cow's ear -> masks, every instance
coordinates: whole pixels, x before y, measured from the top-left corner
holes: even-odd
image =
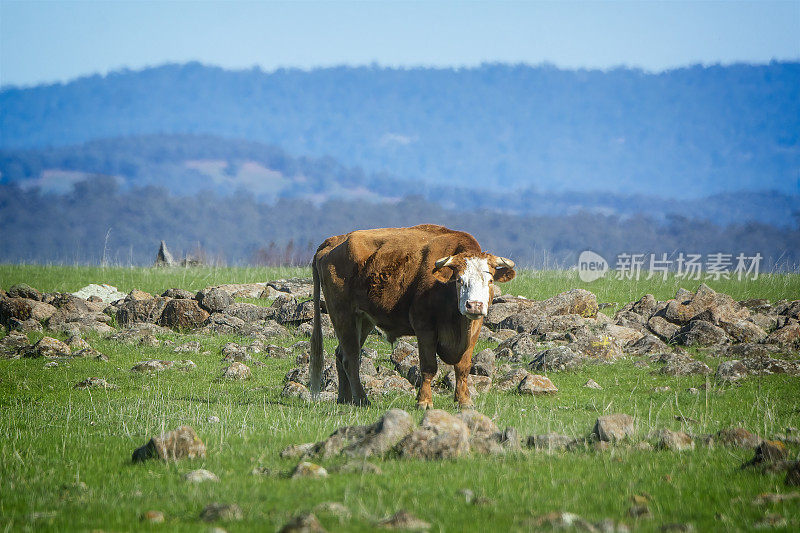
[[[495,282],[506,282],[514,279],[516,273],[513,268],[497,267],[495,271],[493,278]]]
[[[455,274],[455,269],[447,266],[440,268],[434,268],[432,273],[435,279],[440,282],[445,283],[449,282],[454,278]]]
[[[509,259],[503,257],[495,256],[493,258],[493,262],[495,266],[495,273],[493,278],[495,282],[506,282],[512,280],[515,276],[515,263]]]

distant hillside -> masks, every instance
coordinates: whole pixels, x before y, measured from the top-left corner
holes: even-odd
[[[383,172],[414,182],[507,192],[516,190],[606,192],[628,196],[692,198],[743,190],[798,194],[800,154],[800,63],[787,62],[758,66],[743,65],[685,68],[654,75],[624,68],[610,71],[564,71],[549,66],[489,65],[471,69],[330,68],[310,71],[280,70],[270,74],[255,70],[233,72],[192,63],[82,78],[69,83],[22,89],[6,87],[0,93],[0,148],[27,148],[70,145],[92,140],[154,134],[204,134],[256,141],[281,148],[290,154],[333,158],[345,168],[362,168],[369,177]],[[267,175],[261,167],[220,167],[203,157],[191,168],[158,176],[179,181],[196,172],[217,184],[226,176],[257,183],[272,179],[278,188],[298,186],[285,183],[286,175]]]
[[[459,186],[427,185],[418,181],[405,180],[383,173],[366,173],[357,168],[346,167],[332,158],[293,157],[276,147],[254,142],[191,135],[155,135],[86,142],[81,145],[39,149],[0,149],[0,183],[14,183],[25,189],[38,188],[45,192],[62,193],[71,191],[74,184],[97,174],[116,178],[123,190],[151,185],[163,187],[175,196],[189,196],[207,190],[227,197],[242,190],[260,202],[272,203],[279,199],[302,199],[318,205],[334,199],[350,201],[393,202],[412,194],[451,210],[494,210],[508,214],[557,216],[572,215],[583,211],[606,215],[632,216],[641,213],[661,222],[672,216],[709,220],[721,225],[756,221],[781,227],[796,226],[800,196],[782,194],[774,191],[725,193],[693,200],[670,200],[648,195],[578,192],[548,192],[529,188],[515,191]]]
[[[763,255],[762,269],[797,270],[800,259],[800,228],[779,228],[757,223],[721,225],[694,219],[673,218],[661,221],[642,215],[629,218],[585,212],[553,216],[505,214],[484,210],[448,209],[419,197],[408,197],[394,203],[332,200],[319,205],[300,199],[282,199],[272,204],[260,203],[243,191],[225,197],[212,192],[185,197],[174,196],[155,186],[122,190],[115,179],[99,177],[76,183],[67,194],[43,194],[37,189],[26,190],[14,185],[0,184],[0,262],[152,264],[160,240],[164,238],[177,256],[188,251],[227,264],[290,263],[306,265],[317,245],[326,237],[359,228],[407,226],[422,223],[438,223],[473,233],[485,249],[512,258],[523,266],[568,268],[575,265],[580,251],[588,249],[598,252],[613,264],[618,253],[668,254],[674,260],[680,252],[705,255],[715,253]]]

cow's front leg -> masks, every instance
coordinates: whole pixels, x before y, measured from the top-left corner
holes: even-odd
[[[436,357],[436,343],[435,339],[423,337],[418,337],[419,356],[420,362],[420,373],[422,377],[417,398],[417,408],[424,410],[433,409],[433,402],[431,384],[437,372],[438,368]]]
[[[459,408],[472,408],[474,405],[470,397],[470,393],[468,383],[468,377],[471,369],[472,353],[472,347],[468,351],[463,354],[461,360],[454,366],[456,381],[455,386],[454,401],[458,403]]]

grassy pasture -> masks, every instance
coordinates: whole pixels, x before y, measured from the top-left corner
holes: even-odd
[[[241,338],[170,334],[161,338],[182,342],[198,339],[212,355],[172,353],[171,348],[130,346],[89,335],[92,346],[109,356],[109,363],[77,358],[47,370],[42,359],[0,360],[0,526],[7,530],[197,531],[211,527],[199,519],[200,510],[210,502],[236,503],[243,509],[243,521],[217,523],[229,531],[276,530],[295,514],[325,502],[341,502],[353,513],[349,519],[317,512],[325,528],[334,531],[372,531],[376,521],[402,508],[433,524],[432,531],[528,531],[535,517],[553,511],[570,511],[594,522],[609,518],[640,531],[657,530],[667,524],[690,523],[698,530],[750,530],[772,513],[786,518],[779,530],[800,528],[800,499],[765,505],[752,504],[759,493],[792,491],[778,474],[760,474],[738,468],[753,452],[736,448],[697,446],[692,452],[644,451],[622,445],[605,452],[579,451],[550,454],[529,450],[500,457],[477,457],[437,462],[372,458],[383,474],[335,473],[343,459],[321,461],[332,474],[325,480],[291,479],[286,475],[298,463],[278,456],[286,445],[322,439],[341,425],[371,423],[392,406],[408,410],[419,420],[412,396],[372,397],[372,408],[305,403],[280,397],[283,375],[295,365],[293,359],[261,359],[267,366],[252,366],[253,378],[240,382],[220,382],[222,344]],[[634,367],[632,358],[609,364],[588,365],[577,371],[548,374],[560,391],[556,396],[532,397],[493,390],[476,398],[476,409],[494,418],[500,427],[513,426],[524,436],[552,431],[580,437],[588,433],[597,416],[621,411],[636,417],[638,440],[657,428],[682,429],[692,434],[711,433],[726,427],[741,426],[766,437],[800,425],[800,379],[779,375],[745,379],[737,385],[715,385],[695,396],[686,390],[707,383],[703,376],[673,377]],[[308,269],[228,268],[152,269],[16,266],[0,265],[0,288],[23,281],[43,291],[74,291],[89,283],[110,283],[124,292],[134,288],[157,293],[173,286],[195,290],[213,284],[257,281],[309,274]],[[575,272],[523,272],[503,290],[538,300],[578,286],[594,291],[599,301],[621,305],[650,292],[660,299],[671,297],[679,286],[695,289],[697,281],[662,280],[580,282]],[[182,424],[192,425],[209,448],[206,460],[131,464],[130,453],[152,435]],[[747,282],[711,281],[707,284],[736,298],[800,299],[800,275],[774,275]],[[193,372],[167,371],[151,377],[129,372],[137,360],[191,358],[198,366]],[[74,390],[74,384],[90,376],[102,376],[120,388],[114,390]],[[181,475],[201,467],[218,474],[220,483],[187,484]],[[651,518],[632,519],[627,512],[635,494],[648,496]],[[138,517],[150,509],[165,512],[166,523],[150,526]],[[368,341],[388,366],[389,344],[374,336]],[[488,499],[479,505],[470,504],[457,492],[465,487]],[[434,396],[435,407],[454,411],[451,395]],[[582,387],[589,377],[601,384],[603,391]],[[272,341],[289,347],[300,337],[290,337]],[[253,475],[255,467],[268,467],[274,475]],[[696,354],[713,368],[720,362],[713,357]],[[208,423],[208,416],[219,416],[220,423]],[[493,345],[483,340],[477,349]]]

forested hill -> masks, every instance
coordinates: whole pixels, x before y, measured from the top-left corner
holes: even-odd
[[[331,156],[347,168],[361,167],[369,176],[381,171],[412,181],[506,191],[531,188],[540,192],[577,190],[687,198],[741,190],[774,190],[788,194],[797,194],[800,159],[800,62],[778,62],[767,65],[697,66],[652,75],[638,70],[566,71],[549,66],[489,65],[471,69],[434,69],[332,68],[309,71],[287,70],[265,73],[257,69],[233,72],[192,63],[82,78],[69,83],[27,88],[5,87],[0,93],[0,147],[23,148],[67,145],[98,139],[158,133],[207,134],[267,143],[294,155]]]
[[[599,193],[580,191],[550,192],[529,188],[514,190],[487,187],[469,188],[465,185],[430,185],[383,173],[367,173],[358,168],[347,167],[332,158],[293,157],[279,148],[255,142],[194,135],[151,135],[93,141],[78,145],[36,149],[0,149],[0,183],[12,184],[27,190],[38,188],[47,193],[70,193],[74,184],[97,175],[114,177],[122,190],[153,185],[165,189],[175,196],[191,196],[201,192],[212,192],[224,197],[243,191],[260,202],[272,203],[280,199],[308,200],[316,205],[335,199],[348,201],[393,202],[408,196],[417,196],[446,208],[473,212],[484,209],[519,215],[562,216],[582,212],[627,216],[642,214],[662,222],[671,217],[708,220],[723,225],[755,221],[780,227],[794,227],[800,220],[800,195],[788,195],[773,191],[749,192],[733,191],[690,200],[671,200],[654,196],[607,192]]]

